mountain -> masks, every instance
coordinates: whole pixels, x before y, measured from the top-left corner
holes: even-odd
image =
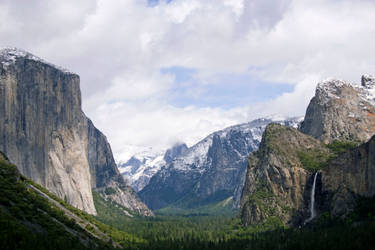
[[[332,216],[345,216],[355,207],[362,198],[370,198],[374,196],[374,189],[375,177],[374,138],[370,139],[375,133],[374,114],[374,94],[375,89],[374,76],[362,76],[362,86],[355,86],[345,81],[333,80],[324,81],[318,84],[316,92],[307,109],[305,119],[302,123],[299,131],[283,126],[272,124],[267,127],[258,151],[250,154],[245,184],[241,199],[240,217],[244,225],[273,222],[288,225],[300,226],[326,212]]]
[[[245,225],[249,225],[274,221],[287,225],[303,224],[303,218],[308,218],[309,214],[309,194],[313,173],[319,169],[322,163],[323,165],[331,154],[330,150],[325,147],[323,143],[312,137],[299,132],[297,129],[276,124],[269,124],[265,131],[258,151],[252,153],[249,158],[245,184],[242,193],[240,215],[242,220]],[[311,165],[308,160],[314,161]]]
[[[85,115],[81,108],[81,95],[78,75],[48,63],[29,53],[18,49],[8,48],[0,51],[0,114],[0,148],[19,169],[24,176],[30,178],[70,204],[91,214],[97,214],[93,200],[92,190],[96,190],[106,199],[110,198],[127,208],[144,215],[153,214],[138,198],[135,192],[128,186],[118,170],[114,160],[110,146],[106,138]]]
[[[142,200],[152,209],[160,209],[168,206],[170,207],[188,209],[221,203],[223,206],[238,207],[246,170],[247,160],[249,153],[257,149],[261,140],[261,136],[267,124],[273,121],[270,119],[259,119],[251,122],[230,127],[220,131],[213,133],[187,150],[160,169],[151,179],[149,183],[139,194]],[[288,125],[297,126],[299,119],[292,119],[278,122]]]
[[[318,84],[315,95],[312,99],[307,109],[305,118],[301,125],[301,131],[327,143],[333,142],[335,140],[343,140],[363,142],[367,142],[375,132],[375,77],[367,75],[362,76],[361,86],[356,86],[348,82],[340,80],[327,80]]]
[[[187,150],[186,144],[182,143],[175,145],[171,148],[167,150],[164,154],[159,152],[155,152],[151,149],[142,152],[134,155],[125,163],[119,163],[118,166],[119,170],[128,182],[131,187],[137,192],[141,191],[149,182],[152,176],[164,165],[171,162],[173,159]]]

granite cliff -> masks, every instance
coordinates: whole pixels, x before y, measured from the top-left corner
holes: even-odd
[[[301,133],[297,129],[276,124],[269,124],[263,135],[261,144],[258,150],[250,155],[249,159],[245,184],[242,192],[240,214],[242,221],[245,225],[255,224],[275,220],[283,224],[290,225],[299,224],[303,222],[303,218],[307,218],[309,211],[309,193],[311,189],[312,179],[312,173],[324,163],[328,158],[330,154],[329,149],[324,146],[320,141],[309,136]],[[305,159],[309,157],[320,159],[316,164],[311,164]]]
[[[315,95],[312,99],[307,109],[304,121],[302,122],[300,131],[323,141],[326,144],[337,140],[364,142],[368,141],[375,132],[375,77],[368,75],[362,76],[361,86],[357,86],[348,82],[340,80],[327,80],[318,84]]]
[[[331,161],[329,165],[322,170],[321,175],[321,186],[318,184],[317,193],[317,206],[321,212],[327,211],[334,216],[344,216],[350,212],[356,205],[359,198],[370,198],[375,196],[375,135],[369,141],[353,149],[343,153],[338,157]]]
[[[240,217],[245,225],[261,223],[271,221],[286,225],[303,225],[308,219],[326,212],[334,216],[345,216],[356,206],[358,198],[365,197],[370,198],[374,196],[375,170],[374,137],[368,141],[375,133],[375,81],[373,76],[365,75],[362,79],[361,86],[356,86],[344,81],[336,80],[327,80],[318,84],[316,92],[307,109],[305,119],[300,126],[299,131],[279,125],[269,125],[264,132],[259,150],[251,154],[249,158],[246,179],[241,199]],[[312,207],[315,212],[312,216]]]
[[[89,213],[96,214],[92,193],[92,189],[97,189],[104,197],[104,191],[109,187],[115,187],[116,192],[111,193],[111,197],[125,207],[145,215],[152,214],[125,182],[118,170],[114,161],[110,147],[105,137],[82,112],[81,105],[81,96],[79,82],[79,76],[42,60],[25,51],[11,48],[0,50],[0,148],[19,169],[22,174],[32,179],[72,205]]]

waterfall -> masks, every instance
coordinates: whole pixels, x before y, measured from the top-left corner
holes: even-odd
[[[306,223],[310,221],[314,218],[315,218],[316,214],[315,207],[315,197],[316,181],[318,173],[317,171],[314,176],[313,186],[312,187],[310,199],[310,217],[304,222]]]

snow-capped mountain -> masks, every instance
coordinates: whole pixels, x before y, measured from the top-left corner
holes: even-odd
[[[204,139],[188,149],[170,162],[161,167],[139,194],[141,198],[151,209],[157,209],[165,207],[172,204],[177,207],[186,208],[190,208],[222,201],[229,198],[233,200],[233,207],[238,208],[246,171],[247,161],[249,154],[257,149],[260,143],[263,131],[268,123],[275,122],[296,127],[302,118],[292,118],[287,120],[260,119],[247,123],[229,127],[211,134]]]
[[[351,141],[366,142],[374,135],[375,127],[375,119],[374,115],[375,111],[375,76],[369,75],[363,75],[361,81],[361,85],[353,84],[347,81],[342,80],[330,79],[323,81],[318,84],[314,98],[312,98],[306,112],[305,120],[301,125],[301,131],[316,138],[321,140],[325,143],[329,143],[338,140],[346,140]]]
[[[132,187],[137,192],[141,191],[148,183],[151,178],[155,173],[161,169],[161,167],[171,162],[174,158],[187,150],[186,144],[180,143],[182,144],[177,144],[172,147],[165,152],[155,151],[151,148],[150,148],[132,156],[129,160],[124,163],[119,162],[118,167],[121,173]]]

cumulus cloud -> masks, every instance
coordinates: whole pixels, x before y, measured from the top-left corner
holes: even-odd
[[[164,148],[176,141],[187,141],[190,145],[215,130],[261,116],[271,114],[298,115],[303,114],[317,82],[328,77],[335,77],[358,82],[362,73],[374,73],[375,35],[375,2],[367,0],[345,0],[341,1],[327,0],[282,0],[278,1],[264,0],[187,0],[159,1],[155,4],[137,0],[97,0],[67,1],[49,0],[21,1],[3,0],[0,4],[0,46],[16,46],[30,51],[45,59],[70,69],[81,76],[84,110],[108,137],[118,160],[131,145]],[[293,92],[279,91],[278,97],[267,97],[252,99],[240,106],[216,105],[226,101],[237,82],[222,78],[229,75],[238,76],[249,76],[249,81],[241,84],[254,85],[257,78],[262,84],[288,84],[294,88]],[[209,88],[221,87],[227,82],[226,99],[217,96],[213,105],[202,102]],[[180,72],[162,70],[176,67],[186,71],[193,69],[193,78],[181,80]],[[190,96],[191,103],[177,106],[175,100],[185,96]]]

